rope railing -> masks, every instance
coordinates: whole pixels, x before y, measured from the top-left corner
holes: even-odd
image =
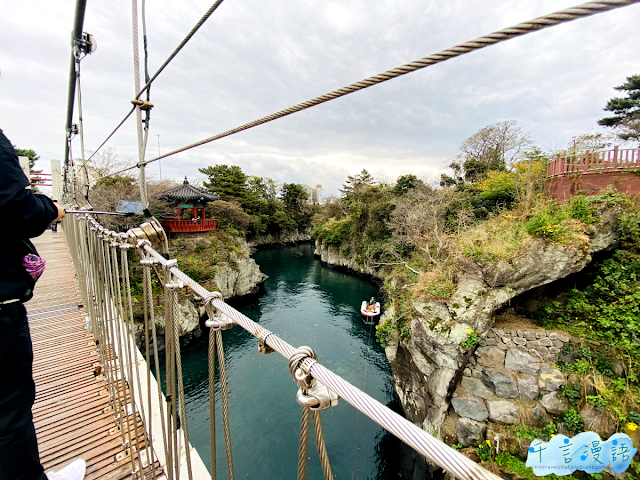
[[[493,45],[540,30],[640,2],[640,0],[603,0],[583,4],[562,10],[511,26],[460,44],[351,84],[277,112],[204,139],[135,165],[115,172],[106,176],[119,174],[206,144],[238,133],[341,97],[453,58]]]
[[[317,381],[421,454],[429,461],[462,480],[497,480],[498,477],[366,394],[319,363],[310,347],[295,348],[277,335],[261,326],[226,303],[219,293],[207,290],[179,269],[175,260],[168,260],[151,246],[150,241],[136,239],[132,230],[125,234],[108,231],[89,215],[74,215],[66,218],[63,226],[68,239],[85,304],[107,374],[114,410],[121,412],[120,418],[130,418],[133,413],[140,412],[142,423],[153,417],[151,382],[147,382],[148,390],[143,392],[134,370],[132,346],[135,333],[131,303],[131,287],[128,280],[129,268],[126,251],[136,246],[140,255],[143,274],[144,337],[147,343],[147,377],[151,377],[149,341],[152,345],[156,379],[160,379],[151,277],[153,265],[157,265],[163,272],[165,316],[166,401],[162,396],[159,385],[157,390],[162,419],[162,440],[155,446],[164,460],[163,464],[170,480],[178,480],[183,469],[183,478],[201,478],[191,474],[193,459],[187,454],[183,460],[179,455],[181,441],[188,447],[189,441],[182,378],[179,336],[177,325],[177,290],[185,286],[205,301],[205,309],[210,319],[206,324],[216,331],[211,336],[217,346],[223,407],[224,433],[230,479],[233,477],[225,367],[221,330],[236,325],[251,333],[259,340],[261,348],[269,348],[283,356],[289,363],[289,367],[303,394]],[[304,464],[299,464],[299,479],[306,470],[306,436],[302,445],[304,433],[309,431],[310,416],[325,478],[333,478],[322,432],[320,412],[313,408],[310,413],[303,403],[300,454],[305,457]],[[135,440],[128,437],[132,429],[121,425],[123,447],[131,456],[132,469],[152,472],[133,450],[126,449]],[[215,436],[215,394],[210,384],[211,433]],[[213,377],[215,346],[210,344],[209,367],[210,382]],[[213,450],[211,478],[216,478],[214,455]],[[128,396],[117,392],[132,391]],[[211,437],[211,444],[214,449],[215,437]],[[116,253],[119,248],[122,252],[119,259]],[[134,399],[141,401],[144,405],[135,404]],[[146,458],[156,458],[150,452]]]

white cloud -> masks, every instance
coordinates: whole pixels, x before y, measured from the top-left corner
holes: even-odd
[[[625,77],[640,71],[636,50],[640,37],[636,24],[640,6],[632,6],[549,29],[475,52],[162,161],[163,177],[198,176],[197,167],[223,162],[239,164],[248,174],[268,176],[278,181],[325,185],[325,191],[335,191],[346,176],[365,168],[381,179],[408,173],[435,178],[457,151],[459,143],[485,125],[510,118],[517,119],[541,147],[566,144],[572,136],[594,129],[607,100]],[[157,155],[157,134],[164,153],[371,75],[520,21],[574,5],[574,0],[473,1],[338,1],[225,1],[152,86],[153,109],[148,157]],[[63,157],[70,35],[74,3],[52,0],[34,3],[5,2],[0,37],[0,127],[17,146],[35,149],[44,160]],[[133,93],[130,7],[124,3],[88,3],[85,28],[98,39],[98,52],[82,61],[83,103],[87,149],[97,148],[129,109]],[[211,4],[207,1],[174,2],[159,0],[147,3],[150,67],[153,73]],[[135,124],[130,119],[109,143],[122,155],[137,159]],[[154,163],[149,169],[157,175],[159,168]]]

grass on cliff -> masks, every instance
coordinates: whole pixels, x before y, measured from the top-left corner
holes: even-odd
[[[170,241],[170,256],[177,259],[178,267],[191,278],[209,290],[217,291],[217,287],[213,279],[216,274],[221,272],[225,273],[238,269],[238,257],[249,255],[248,247],[242,239],[223,231],[214,231],[198,234],[183,234]]]

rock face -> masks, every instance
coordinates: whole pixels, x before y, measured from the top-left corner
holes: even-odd
[[[311,229],[301,232],[297,231],[284,231],[277,235],[266,235],[255,237],[249,244],[250,247],[256,247],[269,245],[274,246],[302,242],[307,242],[312,240],[311,235]]]
[[[240,256],[233,252],[230,255],[232,260],[237,265],[237,269],[229,269],[226,271],[220,271],[215,274],[214,280],[218,288],[224,299],[256,293],[259,289],[260,284],[264,282],[268,277],[261,272],[254,259],[246,256]]]
[[[456,413],[462,417],[466,417],[478,421],[482,421],[486,420],[489,414],[483,402],[474,398],[453,398],[451,401],[453,407]]]
[[[566,398],[558,399],[556,391],[548,394],[543,395],[540,403],[546,410],[548,412],[555,415],[559,415],[563,413],[567,410],[569,406],[568,402]]]
[[[520,416],[518,407],[512,402],[501,400],[497,400],[495,401],[488,401],[487,403],[489,414],[489,419],[495,422],[509,424],[514,424],[519,423]]]
[[[349,269],[356,272],[371,276],[375,278],[380,278],[379,272],[374,267],[362,266],[355,261],[355,253],[351,256],[344,256],[337,247],[332,245],[327,244],[320,239],[316,239],[314,255],[320,257],[321,261],[332,267],[340,267]]]
[[[456,433],[459,441],[463,447],[476,446],[484,439],[487,428],[486,424],[472,420],[468,418],[460,418],[456,426]]]
[[[484,399],[487,393],[465,379],[465,385],[478,397],[450,399],[460,378],[481,379],[487,388],[499,397],[531,401],[537,396],[536,385],[542,365],[556,360],[563,344],[571,339],[558,333],[491,330],[493,314],[517,295],[580,271],[590,262],[592,253],[613,246],[617,241],[616,218],[620,212],[610,211],[603,214],[599,223],[592,225],[590,233],[571,245],[552,244],[540,239],[532,239],[510,263],[500,260],[477,262],[468,257],[459,257],[459,272],[457,289],[448,301],[430,299],[422,303],[414,303],[415,316],[410,325],[410,338],[405,342],[395,331],[385,351],[392,367],[395,389],[401,400],[406,416],[429,433],[437,432],[445,418],[451,402],[458,415],[477,421],[484,421]],[[336,248],[316,241],[316,252],[326,263],[343,266],[372,275],[376,272],[359,266],[354,260],[343,257]],[[487,401],[490,416],[503,423],[519,422],[518,410],[514,403],[496,398]],[[466,339],[468,328],[478,332],[482,338],[475,363],[468,363],[470,356],[459,344]],[[547,411],[561,412],[566,400],[560,401],[554,392],[544,396],[542,402]],[[548,392],[562,383],[555,373],[546,371],[539,387]],[[380,320],[393,319],[393,311],[389,308]]]

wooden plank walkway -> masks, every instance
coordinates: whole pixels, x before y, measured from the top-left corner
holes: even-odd
[[[34,350],[33,374],[36,387],[36,401],[32,411],[39,445],[40,457],[46,472],[59,469],[78,457],[88,462],[85,480],[114,480],[139,478],[133,472],[129,457],[122,458],[122,439],[114,413],[110,406],[106,383],[103,377],[94,375],[94,364],[99,361],[93,336],[87,332],[84,308],[63,232],[48,231],[34,241],[40,255],[47,260],[45,272],[36,286],[34,298],[26,304]],[[138,432],[137,445],[143,446],[146,438],[142,426]],[[143,423],[138,415],[138,426]],[[128,397],[128,391],[119,393]],[[165,478],[157,469],[160,478]]]

